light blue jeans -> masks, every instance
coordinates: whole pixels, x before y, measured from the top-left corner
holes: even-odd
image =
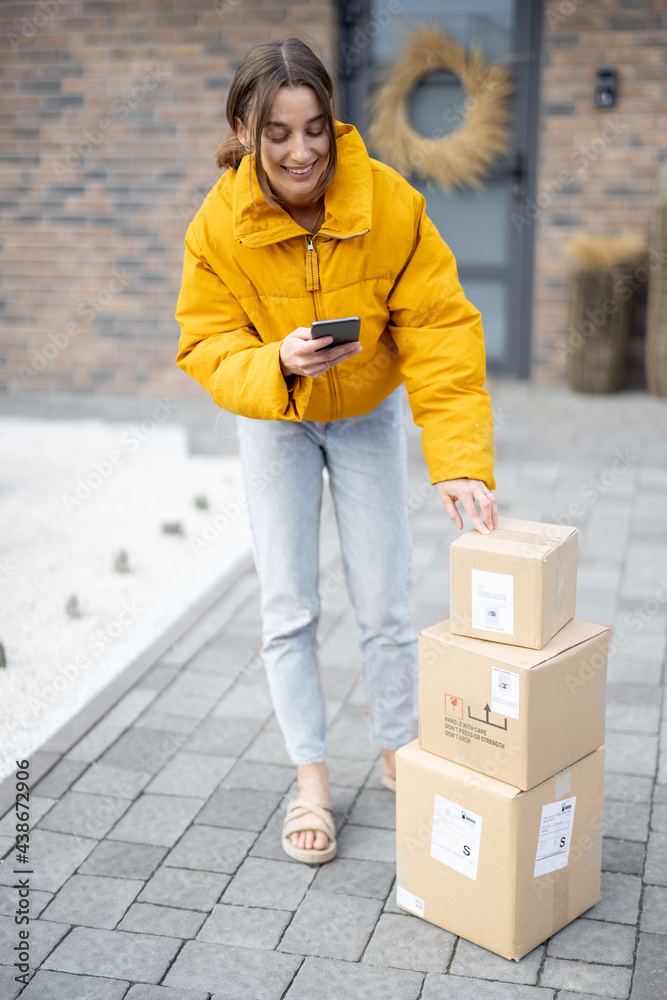
[[[318,663],[317,629],[320,609],[318,584],[320,516],[324,466],[328,471],[340,539],[346,584],[360,626],[364,683],[374,743],[393,751],[411,740],[416,703],[417,667],[417,639],[411,627],[409,605],[411,550],[407,519],[406,432],[402,385],[368,414],[328,422],[260,420],[238,417],[240,448],[261,597],[263,656],[273,704],[291,762],[300,765],[324,761],[326,751],[324,702]]]

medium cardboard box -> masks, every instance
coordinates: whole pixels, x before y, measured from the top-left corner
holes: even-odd
[[[397,902],[400,907],[504,957],[517,960],[600,900],[600,885],[604,747],[596,751],[527,792],[424,751],[414,741],[397,751]]]
[[[575,614],[578,528],[500,517],[498,528],[486,536],[474,529],[453,541],[450,550],[450,614],[453,632],[484,639],[495,638],[505,643],[541,649]]]
[[[425,629],[419,635],[419,743],[423,749],[527,790],[604,744],[608,632],[606,627],[572,619],[541,651],[452,634],[448,620]]]

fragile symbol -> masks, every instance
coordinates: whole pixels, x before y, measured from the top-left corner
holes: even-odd
[[[445,694],[445,715],[463,720],[463,702],[460,697],[447,694]]]
[[[484,708],[486,719],[481,719],[471,715],[470,706],[468,709],[468,717],[472,720],[481,722],[492,727],[507,731],[507,717],[504,718],[504,725],[500,725],[489,721],[489,717],[491,710],[489,704],[487,703]]]

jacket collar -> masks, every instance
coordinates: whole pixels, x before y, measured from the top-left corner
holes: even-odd
[[[362,139],[354,126],[334,121],[337,149],[337,165],[334,177],[325,192],[325,214],[319,233],[336,238],[348,238],[364,234],[370,230],[372,219],[372,169],[370,159]],[[248,167],[248,157],[244,156],[237,169],[233,187],[233,214],[234,240],[250,248],[266,246],[295,236],[303,236],[306,232],[284,209],[269,205],[261,191],[256,175],[254,158],[252,162],[252,190],[257,208],[253,205]]]

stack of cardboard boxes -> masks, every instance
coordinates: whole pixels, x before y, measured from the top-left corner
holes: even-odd
[[[500,517],[498,529],[486,536],[472,530],[451,545],[451,618],[421,632],[419,642],[419,738],[397,752],[397,902],[400,907],[507,958],[519,959],[599,900],[600,886],[606,677],[608,629],[573,618],[576,599],[577,529]]]

